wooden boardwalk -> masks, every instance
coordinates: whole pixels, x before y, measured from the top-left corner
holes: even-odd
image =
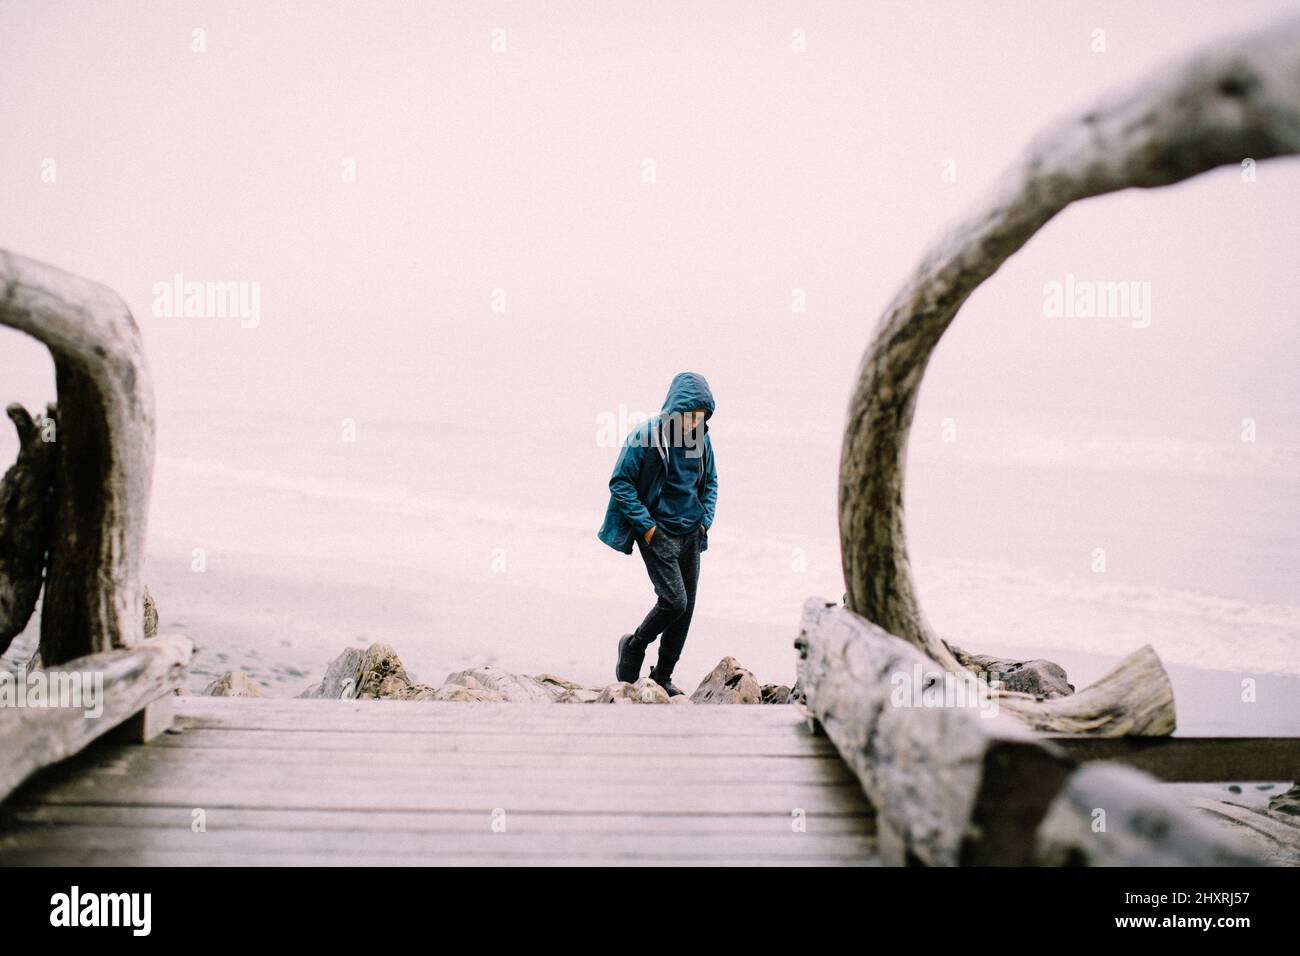
[[[0,805],[0,865],[555,864],[670,864],[877,865],[872,812],[857,781],[825,737],[814,736],[794,706],[613,705],[294,700],[178,697],[174,728],[146,745],[101,740],[76,757],[41,772]]]

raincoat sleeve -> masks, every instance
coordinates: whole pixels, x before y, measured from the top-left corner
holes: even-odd
[[[618,509],[622,512],[639,536],[643,536],[655,523],[640,498],[636,487],[642,459],[646,451],[645,444],[634,440],[638,433],[635,429],[624,443],[609,482],[609,488]]]
[[[702,500],[704,511],[702,522],[707,530],[713,524],[717,495],[717,476],[715,464],[715,458],[711,445],[711,439],[705,438],[709,442],[708,450],[704,492]]]

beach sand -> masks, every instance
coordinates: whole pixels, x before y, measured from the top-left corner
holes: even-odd
[[[160,609],[162,629],[189,634],[199,646],[186,687],[200,694],[210,681],[229,670],[243,670],[272,697],[292,697],[319,679],[329,661],[346,648],[390,643],[416,680],[440,685],[450,673],[473,665],[492,664],[520,674],[553,673],[588,684],[612,682],[616,638],[635,625],[653,602],[647,582],[643,599],[574,597],[520,584],[507,575],[481,581],[350,561],[218,553],[209,555],[206,573],[191,573],[179,553],[163,553],[147,562],[147,577]],[[1184,732],[1223,734],[1295,734],[1300,727],[1300,677],[1201,668],[1165,661],[1174,689],[1179,723]],[[676,677],[689,693],[723,656],[734,656],[763,683],[793,684],[796,676],[794,643],[801,610],[795,603],[784,620],[760,624],[717,615],[696,614]],[[1118,656],[1083,652],[1044,641],[1042,648],[991,642],[967,649],[1010,658],[1044,657],[1062,664],[1077,690],[1095,681],[1117,663]],[[1243,702],[1242,680],[1254,681],[1255,703]]]

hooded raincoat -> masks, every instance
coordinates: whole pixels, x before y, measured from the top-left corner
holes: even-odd
[[[700,500],[704,507],[700,551],[708,549],[707,532],[713,521],[717,494],[717,476],[707,423],[715,409],[714,400],[706,380],[699,373],[681,372],[673,378],[660,413],[632,429],[624,442],[609,482],[611,494],[604,521],[598,532],[599,539],[614,549],[630,555],[633,549],[635,537],[644,535],[655,523],[650,512],[658,503],[666,473],[667,414],[704,408],[705,416],[699,430],[702,434],[703,460],[700,472]]]

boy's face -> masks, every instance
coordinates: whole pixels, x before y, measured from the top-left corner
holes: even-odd
[[[696,409],[679,413],[675,412],[671,414],[669,421],[669,442],[674,445],[681,445],[688,449],[688,455],[693,457],[702,453],[702,435],[697,432],[697,427],[704,419],[706,414],[704,409]]]

